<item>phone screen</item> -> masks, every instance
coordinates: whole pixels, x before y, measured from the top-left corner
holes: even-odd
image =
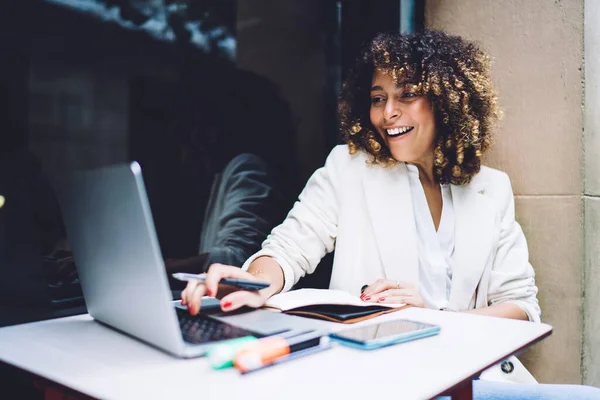
[[[424,333],[424,331],[435,331],[439,330],[439,326],[408,320],[395,320],[363,327],[351,329],[336,333],[335,336],[345,339],[361,343],[388,338],[412,336]]]

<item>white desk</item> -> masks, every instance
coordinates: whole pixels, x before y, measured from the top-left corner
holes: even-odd
[[[204,359],[180,360],[94,322],[89,315],[78,316],[15,326],[0,329],[0,360],[90,396],[105,399],[148,399],[179,398],[226,399],[345,399],[370,398],[417,399],[430,398],[461,384],[488,367],[549,335],[552,329],[549,325],[447,312],[411,308],[360,323],[368,324],[380,321],[407,318],[442,325],[441,333],[436,336],[373,351],[363,351],[337,346],[333,349],[243,376],[233,369],[213,371]],[[349,327],[331,323],[333,329]]]

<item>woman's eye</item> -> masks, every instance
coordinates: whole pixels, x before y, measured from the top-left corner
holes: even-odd
[[[403,98],[412,98],[418,96],[414,93],[408,92],[404,92],[402,95]]]
[[[384,99],[380,97],[374,97],[372,98],[371,99],[371,103],[372,105],[376,105],[380,104],[384,102]]]

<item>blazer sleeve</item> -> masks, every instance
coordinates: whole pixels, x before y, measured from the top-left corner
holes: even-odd
[[[301,277],[314,271],[322,258],[334,249],[338,224],[338,192],[337,187],[344,162],[349,156],[347,148],[343,146],[338,146],[330,153],[324,166],[316,171],[310,178],[295,204],[282,224],[275,228],[263,243],[261,250],[248,259],[242,269],[247,269],[253,260],[262,256],[269,256],[274,258],[282,268],[284,276],[284,286],[282,291],[288,291]]]
[[[537,297],[538,289],[535,283],[535,273],[529,261],[529,254],[526,240],[522,230],[515,218],[514,198],[510,181],[507,174],[503,173],[499,185],[501,196],[501,229],[498,248],[493,262],[488,291],[488,304],[492,305],[504,303],[513,303],[522,308],[527,314],[530,321],[541,322],[541,312]]]
[[[266,163],[260,158],[252,154],[245,153],[234,158],[226,168],[223,174],[224,196],[223,212],[218,216],[217,224],[220,228],[217,235],[208,252],[207,267],[214,263],[220,263],[237,266],[241,266],[248,257],[260,249],[260,244],[274,225],[274,219],[276,204],[273,187]]]

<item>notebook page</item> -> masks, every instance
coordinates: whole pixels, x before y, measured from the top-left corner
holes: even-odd
[[[285,311],[300,307],[311,305],[343,305],[366,306],[378,305],[391,307],[390,308],[403,306],[403,304],[381,304],[364,302],[358,297],[341,290],[321,289],[300,289],[276,295],[270,298],[264,306],[270,307]]]

